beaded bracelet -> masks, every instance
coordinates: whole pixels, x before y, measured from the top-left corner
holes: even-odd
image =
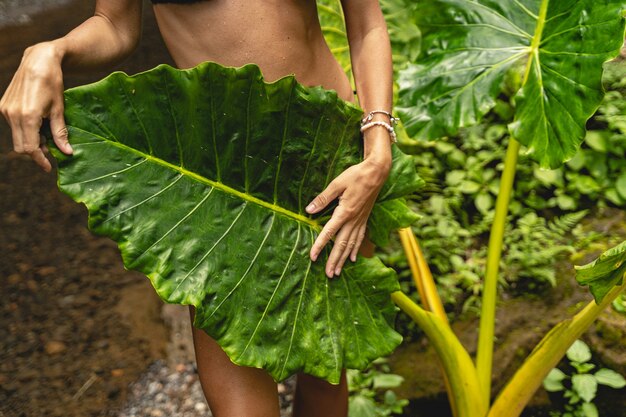
[[[390,139],[393,143],[397,143],[397,139],[393,126],[385,122],[381,121],[373,121],[362,124],[360,131],[363,132],[368,129],[375,126],[381,126],[385,128],[388,132],[390,137]]]
[[[369,112],[367,116],[361,120],[361,125],[363,125],[372,121],[375,114],[384,114],[388,116],[390,120],[391,125],[397,124],[399,120],[399,118],[394,117],[391,113],[384,110],[374,110]]]

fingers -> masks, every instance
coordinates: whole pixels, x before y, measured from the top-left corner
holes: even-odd
[[[357,256],[366,234],[366,224],[362,224],[359,229],[357,233],[355,246],[353,247],[351,252],[350,254],[350,258],[352,262],[356,262]]]
[[[339,229],[342,225],[343,221],[337,213],[334,213],[330,220],[325,225],[315,241],[312,247],[310,252],[310,256],[313,261],[316,261],[318,257],[322,250],[326,245],[335,235]]]
[[[21,82],[17,79],[15,88],[11,89],[5,93],[0,104],[0,110],[2,114],[8,122],[12,131],[14,151],[20,154],[26,154],[30,156],[32,160],[46,172],[50,172],[52,168],[50,161],[46,158],[45,153],[48,150],[42,142],[40,132],[42,121],[41,113],[25,98],[19,99],[19,93],[21,86]],[[14,103],[17,102],[30,104],[17,108]],[[17,93],[13,90],[18,89]]]
[[[14,150],[18,153],[26,154],[30,156],[32,160],[46,172],[50,172],[52,168],[50,162],[46,157],[43,150],[39,130],[41,123],[41,118],[31,115],[23,115],[18,126],[11,124],[13,132],[14,140]]]
[[[334,275],[336,276],[340,275],[342,269],[349,255],[353,252],[357,242],[357,238],[360,228],[359,224],[349,230],[349,237],[347,241],[340,239],[342,234],[341,232],[340,232],[331,252],[328,263],[332,263],[334,266]],[[345,227],[342,231],[347,229]],[[339,255],[334,255],[335,253]]]
[[[64,120],[63,113],[63,107],[61,104],[60,108],[55,108],[50,114],[50,127],[53,137],[53,139],[58,148],[65,154],[70,155],[74,152],[69,142],[68,137],[68,131]]]
[[[337,198],[344,191],[345,187],[340,187],[337,180],[338,178],[334,180],[326,187],[326,189],[320,193],[306,208],[306,212],[310,214],[316,213],[324,209],[329,203]]]
[[[50,172],[52,167],[50,162],[46,157],[43,151],[43,150],[38,148],[38,149],[31,153],[30,156],[34,162],[42,168],[46,172]]]
[[[330,254],[326,263],[325,272],[328,278],[333,278],[336,274],[338,268],[340,272],[341,267],[339,265],[342,255],[346,251],[348,247],[351,230],[352,229],[348,230],[348,227],[343,227],[338,234],[336,239],[334,243]]]

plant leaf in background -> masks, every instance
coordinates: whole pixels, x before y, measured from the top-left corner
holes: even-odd
[[[580,363],[584,363],[590,361],[592,357],[591,351],[587,344],[580,340],[576,340],[569,348],[566,353],[567,356],[570,361]]]
[[[422,53],[417,62],[401,72],[398,110],[408,134],[417,138],[432,139],[455,134],[459,128],[475,124],[493,107],[506,82],[515,85],[515,118],[509,128],[513,137],[527,146],[529,155],[545,167],[556,167],[574,155],[585,135],[585,123],[599,105],[603,95],[601,80],[603,62],[617,54],[623,42],[624,29],[621,14],[622,0],[566,0],[562,1],[534,0],[429,0],[419,2],[415,18],[422,33]]]
[[[418,6],[413,0],[380,0],[380,5],[386,21],[390,38],[393,53],[394,73],[404,67],[409,62],[413,62],[419,54],[420,48],[420,32],[415,22],[407,17],[414,14]],[[352,79],[350,56],[344,18],[340,0],[317,0],[318,14],[324,37],[334,55],[350,78]]]
[[[389,294],[398,288],[395,273],[374,257],[347,264],[340,277],[329,281],[323,274],[329,249],[313,264],[307,255],[327,213],[314,219],[304,212],[305,205],[345,168],[359,161],[361,149],[359,122],[362,112],[355,106],[340,100],[334,92],[300,86],[291,75],[267,85],[256,65],[232,68],[206,63],[185,71],[162,66],[132,77],[116,72],[100,82],[66,91],[65,116],[74,153],[70,158],[53,149],[59,164],[59,188],[89,208],[89,228],[118,242],[125,266],[146,273],[163,301],[196,306],[195,324],[216,339],[236,364],[264,368],[278,381],[300,370],[337,384],[342,368],[363,368],[373,359],[391,352],[402,338],[390,327],[395,311]],[[380,224],[372,237],[379,242],[389,231],[384,225],[404,224],[414,218],[399,198],[419,185],[411,159],[394,148],[394,164],[390,178],[381,191],[378,201],[394,205],[377,215]]]
[[[616,389],[620,389],[626,387],[626,381],[622,375],[610,369],[602,368],[593,375],[599,384],[608,386]]]
[[[318,16],[324,37],[331,51],[352,82],[353,83],[349,46],[348,44],[344,16],[340,0],[317,0],[317,6]]]
[[[576,266],[576,279],[580,285],[589,285],[590,289],[598,305],[604,297],[614,286],[619,285],[623,282],[623,277],[626,270],[626,240],[616,247],[612,248],[605,252],[593,262],[583,266]]]
[[[380,0],[380,5],[386,21],[392,48],[392,55],[394,67],[394,73],[396,73],[410,62],[414,62],[419,55],[421,42],[421,34],[417,25],[414,20],[406,17],[414,16],[418,12],[419,6],[418,2],[411,0]]]

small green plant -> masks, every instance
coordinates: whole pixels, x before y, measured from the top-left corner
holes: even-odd
[[[347,375],[350,394],[349,403],[349,417],[382,417],[402,414],[404,407],[409,404],[407,399],[399,399],[391,389],[400,386],[403,381],[403,377],[391,373],[386,359],[380,358],[372,363],[372,364],[366,371],[348,370]]]
[[[592,357],[589,347],[582,340],[576,340],[568,350],[566,354],[572,370],[571,376],[556,368],[552,369],[543,382],[544,388],[550,392],[562,392],[564,398],[568,400],[564,411],[555,411],[551,413],[551,417],[595,417],[599,415],[597,408],[593,402],[596,396],[598,385],[603,385],[618,389],[626,387],[626,381],[621,375],[614,371],[603,367],[594,373],[590,373],[597,367],[590,362]]]
[[[613,301],[612,306],[615,311],[619,313],[624,314],[626,315],[626,293],[622,293]]]

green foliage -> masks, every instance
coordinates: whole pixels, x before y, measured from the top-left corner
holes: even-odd
[[[516,293],[538,292],[555,282],[555,258],[583,248],[592,240],[598,238],[582,232],[576,226],[583,216],[595,207],[623,205],[622,201],[611,197],[619,179],[626,175],[626,166],[621,159],[626,152],[626,124],[621,113],[626,104],[626,61],[607,63],[603,81],[608,91],[598,111],[588,123],[590,130],[581,148],[571,161],[554,170],[539,169],[527,156],[520,155],[513,199],[510,204],[509,226],[504,238],[504,255],[500,265],[500,284]],[[513,110],[506,100],[499,99],[496,108],[477,125],[460,131],[458,135],[431,142],[418,141],[404,143],[403,148],[412,153],[420,176],[426,180],[426,185],[412,199],[415,209],[423,216],[412,226],[436,278],[441,296],[448,307],[462,306],[461,311],[475,311],[479,307],[486,256],[486,241],[498,191],[504,153],[508,140],[505,120]],[[410,274],[398,243],[384,256],[385,262],[398,270],[404,291],[411,289]],[[610,146],[600,147],[589,138],[598,136],[611,138]],[[400,325],[414,335],[415,329],[411,321],[400,316]]]
[[[604,297],[613,287],[622,283],[626,272],[626,240],[617,246],[605,252],[596,260],[586,265],[576,267],[576,278],[580,285],[589,285],[591,291],[594,296],[596,303],[600,303]]]
[[[304,88],[291,76],[267,85],[256,65],[230,69],[210,62],[188,70],[178,70],[165,66],[131,77],[118,72],[97,83],[66,91],[65,117],[75,155],[68,157],[55,150],[59,165],[59,187],[76,200],[88,205],[90,229],[118,241],[126,267],[146,273],[164,301],[196,306],[195,324],[216,339],[236,364],[265,368],[278,381],[300,370],[338,383],[342,368],[362,368],[377,357],[390,353],[402,338],[390,327],[395,311],[388,294],[397,289],[396,275],[376,258],[359,260],[346,266],[340,278],[328,281],[323,272],[329,249],[313,264],[308,253],[328,213],[312,217],[304,213],[304,207],[336,175],[360,160],[359,122],[362,111],[322,88]],[[395,149],[391,178],[381,191],[371,226],[373,241],[385,240],[391,228],[406,226],[413,217],[401,198],[419,184],[411,159]]]
[[[518,284],[522,283],[528,290],[540,289],[542,284],[549,283],[553,288],[557,284],[555,274],[555,258],[564,253],[573,253],[575,249],[571,244],[565,244],[568,234],[586,214],[586,210],[553,218],[549,221],[531,212],[525,215],[518,220],[515,227],[505,236],[504,243],[506,254],[503,258],[501,267],[507,283],[512,284],[513,279]]]
[[[607,63],[603,82],[608,91],[597,112],[588,123],[589,130],[581,148],[573,158],[561,167],[553,170],[542,169],[534,165],[525,155],[521,155],[516,175],[515,198],[510,207],[510,212],[518,217],[529,209],[545,213],[553,210],[568,212],[600,206],[623,206],[626,202],[621,196],[626,180],[626,164],[621,163],[626,150],[626,122],[623,115],[626,109],[626,61]],[[464,201],[464,207],[474,213],[485,213],[491,211],[498,190],[500,169],[508,139],[506,123],[513,109],[507,100],[499,99],[496,108],[478,125],[460,131],[458,135],[441,139],[435,143],[425,142],[409,142],[402,145],[408,152],[416,154],[416,159],[421,175],[430,183],[423,193],[429,190],[438,191],[439,184],[454,185],[462,181],[465,190],[474,202]],[[474,223],[478,221],[475,217],[469,219]]]
[[[345,22],[340,0],[317,0],[317,10],[320,23],[324,37],[331,51],[344,70],[352,81],[352,68],[350,58],[350,54],[346,31]]]
[[[604,93],[601,86],[602,63],[617,54],[624,41],[623,3],[616,0],[549,1],[545,0],[425,0],[419,4],[416,18],[422,34],[422,55],[400,73],[399,111],[409,138],[402,136],[407,148],[426,164],[424,176],[428,182],[421,196],[441,218],[431,218],[426,212],[421,221],[448,240],[441,246],[461,244],[451,250],[479,252],[488,239],[488,253],[480,274],[465,274],[471,283],[480,283],[479,277],[485,280],[474,378],[468,378],[465,385],[452,387],[449,393],[455,415],[466,417],[487,414],[491,417],[518,416],[551,367],[555,365],[568,347],[624,287],[612,289],[608,298],[598,305],[591,303],[573,317],[558,324],[547,334],[490,407],[495,314],[499,273],[510,279],[506,269],[515,261],[520,263],[525,272],[534,267],[533,279],[555,282],[536,262],[537,251],[552,263],[557,251],[572,251],[568,245],[537,245],[538,236],[561,235],[580,220],[582,213],[571,213],[559,220],[553,220],[555,207],[577,212],[576,201],[561,190],[546,200],[534,186],[517,187],[509,204],[517,169],[530,170],[527,184],[534,182],[564,188],[570,180],[581,194],[601,191],[583,175],[576,179],[537,169],[527,159],[532,158],[545,168],[556,168],[574,156],[585,136],[585,123],[599,105]],[[437,139],[454,143],[468,131],[493,110],[498,126],[478,125],[477,136],[485,139],[487,130],[496,140],[472,154],[462,149],[466,142],[434,146],[435,152],[446,153],[444,157],[424,155],[415,139]],[[436,341],[450,329],[434,314],[429,314],[401,294],[393,293],[395,302]],[[454,343],[435,344],[449,381],[454,381],[461,373],[454,366],[455,359],[468,351]],[[447,254],[442,260],[454,263],[452,270],[458,271],[468,264],[461,255]],[[590,377],[574,378],[581,391],[590,388]],[[590,136],[589,143],[593,150],[600,148],[598,139]],[[625,178],[615,180],[615,193],[626,182]],[[502,156],[506,140],[508,144],[504,165]],[[454,219],[441,219],[449,212],[454,213]],[[518,159],[521,144],[525,145],[523,157]],[[469,389],[475,389],[475,395],[467,395]],[[425,248],[428,238],[421,238]],[[428,171],[439,164],[441,169]]]
[[[552,412],[550,416],[559,417],[595,417],[599,416],[597,408],[593,402],[596,396],[598,385],[603,385],[617,389],[623,388],[626,384],[626,380],[619,374],[607,368],[601,368],[594,373],[590,373],[597,367],[590,362],[592,357],[589,347],[582,340],[576,340],[568,350],[566,355],[569,360],[569,365],[572,371],[570,376],[557,368],[552,369],[543,382],[544,388],[550,392],[562,392],[564,397],[567,401],[564,412]]]
[[[420,4],[416,19],[422,34],[422,54],[416,62],[401,72],[399,112],[409,135],[416,138],[433,139],[456,134],[459,128],[475,124],[495,106],[505,84],[513,87],[511,91],[516,108],[513,122],[508,126],[512,135],[527,147],[527,154],[545,167],[556,168],[575,154],[585,135],[585,122],[594,113],[603,96],[601,80],[603,62],[617,55],[623,42],[622,2],[618,0],[590,0],[554,2],[531,0],[506,0],[497,2],[490,0],[430,0]]]
[[[410,62],[415,60],[419,54],[420,48],[421,34],[414,20],[406,18],[417,13],[418,4],[411,0],[380,0],[380,5],[386,21],[393,51],[393,64],[395,74]],[[344,16],[340,0],[317,0],[317,9],[323,35],[331,51],[351,80],[352,80],[352,70]]]
[[[614,310],[619,313],[626,315],[626,293],[622,293],[613,301],[612,305]]]
[[[392,389],[400,386],[403,381],[403,377],[391,373],[386,360],[382,358],[375,361],[365,371],[349,370],[347,372],[348,383],[350,395],[349,400],[349,417],[383,417],[402,414],[403,408],[408,404],[408,400],[404,399],[399,399]]]
[[[399,70],[405,68],[409,62],[414,62],[417,58],[420,52],[421,42],[421,34],[414,17],[419,11],[419,3],[412,0],[380,0],[380,5],[386,21],[391,43],[393,54],[392,53],[394,72],[397,74]]]
[[[534,208],[539,209],[556,208],[566,211],[574,210],[581,207],[587,207],[611,205],[622,206],[626,203],[626,164],[621,163],[626,150],[626,123],[623,115],[626,109],[626,63],[622,61],[606,63],[603,81],[607,92],[597,112],[588,123],[589,130],[580,149],[575,156],[563,166],[554,170],[535,170],[534,176],[536,180],[531,185],[538,197],[534,202]]]

